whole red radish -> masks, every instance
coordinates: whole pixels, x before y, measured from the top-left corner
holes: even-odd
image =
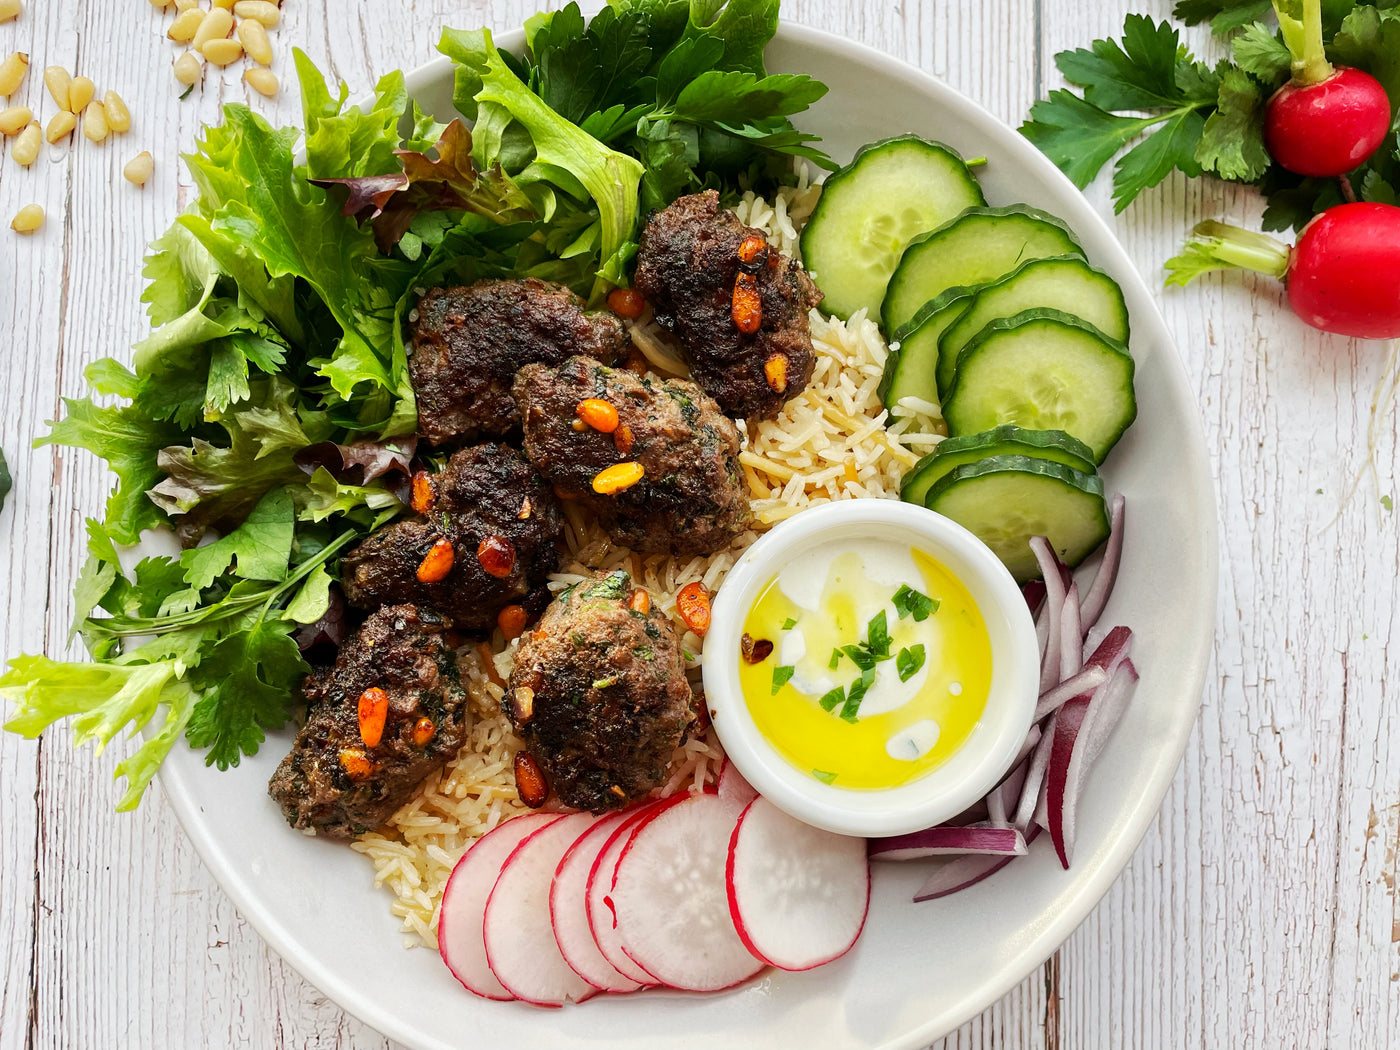
[[[1303,0],[1301,23],[1275,3],[1283,35],[1293,57],[1293,77],[1268,102],[1263,136],[1270,155],[1285,169],[1304,176],[1329,177],[1345,174],[1367,161],[1390,132],[1392,114],[1386,91],[1374,77],[1356,68],[1334,66],[1326,59],[1323,39],[1320,0]]]
[[[1285,281],[1291,307],[1305,323],[1322,330],[1346,336],[1376,339],[1400,338],[1400,206],[1363,202],[1339,205],[1319,214],[1303,229],[1293,249],[1267,236],[1215,222],[1200,223],[1183,253],[1165,264],[1170,273],[1167,283],[1184,285],[1204,271],[1239,268],[1269,274]]]

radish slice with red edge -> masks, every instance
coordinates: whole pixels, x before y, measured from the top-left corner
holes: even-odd
[[[934,870],[913,898],[915,903],[941,898],[975,885],[1003,868],[1014,860],[1015,856],[983,856],[973,855],[949,859]],[[1041,828],[1033,827],[1025,837],[1027,845],[1039,835]]]
[[[903,835],[869,840],[869,854],[871,859],[905,861],[945,855],[981,855],[1018,856],[1026,854],[1026,842],[1020,831],[1007,827],[937,827]]]
[[[549,906],[554,935],[565,962],[583,979],[601,991],[620,993],[635,991],[645,985],[628,977],[609,962],[597,945],[587,913],[588,880],[594,864],[613,832],[633,814],[629,810],[602,817],[585,830],[571,845],[556,869],[550,891]]]
[[[1125,513],[1125,497],[1120,493],[1113,496],[1110,512],[1110,532],[1099,567],[1080,607],[1081,627],[1086,632],[1095,625],[1106,607],[1108,598],[1116,581],[1122,550]]]
[[[742,808],[754,799],[758,794],[737,769],[731,760],[726,759],[718,779],[717,792],[720,797]]]
[[[505,863],[524,838],[560,818],[554,813],[533,813],[507,820],[475,841],[457,863],[445,887],[440,906],[438,936],[440,954],[450,971],[466,989],[483,998],[504,1001],[514,998],[492,972],[488,964],[484,938],[484,915],[488,899]]]
[[[869,908],[870,878],[866,840],[831,833],[796,820],[763,798],[755,798],[740,815],[729,845],[726,875],[730,916],[747,951],[770,965],[792,971],[811,969],[843,956],[859,938]]]
[[[693,991],[717,991],[737,984],[758,972],[765,965],[747,949],[732,921],[727,897],[726,858],[740,811],[715,795],[699,794],[659,811],[636,827],[619,859],[611,893],[618,937],[626,954],[657,980],[674,988]]]
[[[656,984],[656,979],[632,960],[624,951],[617,932],[615,911],[610,893],[618,860],[636,828],[642,823],[665,808],[683,801],[688,795],[680,794],[669,798],[648,803],[635,810],[612,832],[590,870],[586,892],[586,914],[595,943],[602,955],[623,975],[634,982],[649,986]]]
[[[548,898],[554,874],[566,851],[597,819],[589,813],[577,813],[562,817],[531,833],[518,844],[505,863],[488,898],[484,914],[483,933],[488,966],[503,986],[516,998],[539,1006],[558,1007],[567,1002],[582,1002],[598,991],[566,964],[554,935]]]

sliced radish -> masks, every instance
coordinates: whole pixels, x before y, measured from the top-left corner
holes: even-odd
[[[1014,856],[988,856],[970,855],[951,859],[936,868],[913,898],[916,903],[950,895],[977,883],[1000,870],[1014,860]],[[1026,844],[1032,843],[1042,830],[1036,825],[1025,836]]]
[[[715,991],[735,985],[758,972],[765,965],[751,954],[737,932],[727,900],[726,861],[739,810],[714,795],[694,795],[653,815],[635,829],[618,862],[611,895],[615,910],[618,936],[627,955],[662,983],[684,990]]]
[[[602,991],[622,993],[636,990],[644,985],[628,977],[611,964],[598,947],[587,914],[587,896],[588,880],[594,864],[615,829],[631,817],[632,812],[619,812],[604,817],[592,824],[569,848],[556,870],[550,892],[549,907],[555,938],[565,962],[583,979]]]
[[[448,968],[466,989],[489,1000],[509,1000],[513,997],[492,972],[487,961],[483,927],[487,901],[504,865],[521,841],[534,832],[559,819],[556,813],[531,813],[506,821],[477,840],[457,863],[445,887],[440,907],[438,937],[440,954]]]
[[[718,779],[718,795],[723,799],[736,805],[741,808],[757,797],[757,791],[750,785],[730,759],[726,758]]]
[[[629,957],[623,949],[617,930],[616,917],[611,896],[611,891],[618,860],[635,830],[641,823],[668,806],[677,804],[687,796],[678,795],[670,798],[646,804],[631,812],[610,834],[589,872],[586,893],[586,914],[595,943],[601,953],[624,977],[643,985],[653,985],[657,980]]]
[[[505,863],[488,898],[483,921],[485,951],[491,971],[512,996],[537,1005],[554,1007],[588,998],[598,991],[566,964],[555,939],[550,918],[549,895],[554,873],[568,848],[597,818],[580,812],[559,819],[531,833],[518,844]]]
[[[1021,833],[1010,827],[937,827],[902,835],[870,840],[869,851],[871,859],[890,860],[915,860],[944,855],[981,855],[1018,856],[1026,854],[1026,843]]]
[[[818,829],[793,818],[763,798],[756,798],[742,813],[732,835],[727,868],[728,900],[731,917],[745,947],[757,958],[785,970],[806,970],[839,958],[853,946],[863,928],[869,904],[870,874],[865,841]]]

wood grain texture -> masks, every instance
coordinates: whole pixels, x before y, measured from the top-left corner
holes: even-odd
[[[1379,496],[1396,494],[1397,414],[1371,408],[1389,363],[1385,346],[1319,336],[1283,312],[1281,290],[1263,281],[1217,276],[1160,296],[1200,402],[1219,497],[1222,567],[1214,668],[1191,746],[1158,818],[1110,894],[1056,955],[1007,997],[936,1045],[941,1050],[1384,1048],[1400,1039],[1400,716],[1394,704],[1400,656],[1400,530]],[[30,0],[23,18],[0,28],[0,52],[28,50],[34,67],[21,101],[50,115],[38,70],[59,62],[123,93],[135,128],[122,139],[49,148],[29,171],[0,156],[0,218],[35,200],[49,215],[42,234],[24,241],[0,230],[0,312],[11,338],[0,362],[0,440],[17,480],[0,520],[0,653],[64,650],[85,516],[99,513],[109,481],[89,454],[29,446],[66,397],[83,392],[82,368],[143,333],[139,271],[143,245],[166,228],[191,191],[175,157],[225,101],[247,101],[276,121],[297,115],[294,89],[270,102],[248,92],[234,66],[180,102],[162,19],[148,4]],[[37,744],[0,733],[0,1050],[102,1047],[391,1047],[343,1013],[270,952],[222,896],[154,788],[138,813],[117,816],[111,772],[122,746],[97,759],[57,730]],[[1008,122],[1019,122],[1033,98],[1057,85],[1053,53],[1115,30],[1129,8],[1166,16],[1170,0],[1089,4],[1067,0],[788,0],[785,17],[857,39],[936,74]],[[286,0],[284,24],[273,33],[277,74],[290,84],[292,44],[361,92],[381,73],[430,59],[440,24],[514,26],[539,5],[530,1],[365,0],[339,4]],[[1151,282],[1190,224],[1206,216],[1257,221],[1258,200],[1217,183],[1172,179],[1115,218],[1102,184],[1089,192]],[[157,156],[156,177],[141,191],[120,180],[121,165],[142,148]]]

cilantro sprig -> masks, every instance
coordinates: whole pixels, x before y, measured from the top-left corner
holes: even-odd
[[[1268,199],[1262,225],[1268,230],[1299,229],[1316,214],[1354,195],[1357,199],[1392,203],[1400,192],[1400,146],[1394,136],[1343,185],[1336,179],[1300,178],[1273,164],[1262,139],[1266,101],[1290,77],[1292,57],[1273,18],[1269,0],[1180,0],[1173,13],[1190,26],[1208,21],[1213,32],[1228,39],[1232,58],[1208,65],[1184,46],[1177,27],[1140,14],[1127,15],[1121,38],[1094,40],[1089,47],[1060,52],[1054,61],[1073,89],[1058,89],[1034,104],[1021,131],[1083,189],[1115,158],[1112,188],[1116,211],[1121,212],[1140,194],[1178,170],[1189,177],[1205,175],[1256,186]],[[1390,0],[1362,4],[1349,0],[1331,0],[1323,6],[1328,59],[1368,71],[1384,84],[1394,109],[1400,113],[1400,9]]]

